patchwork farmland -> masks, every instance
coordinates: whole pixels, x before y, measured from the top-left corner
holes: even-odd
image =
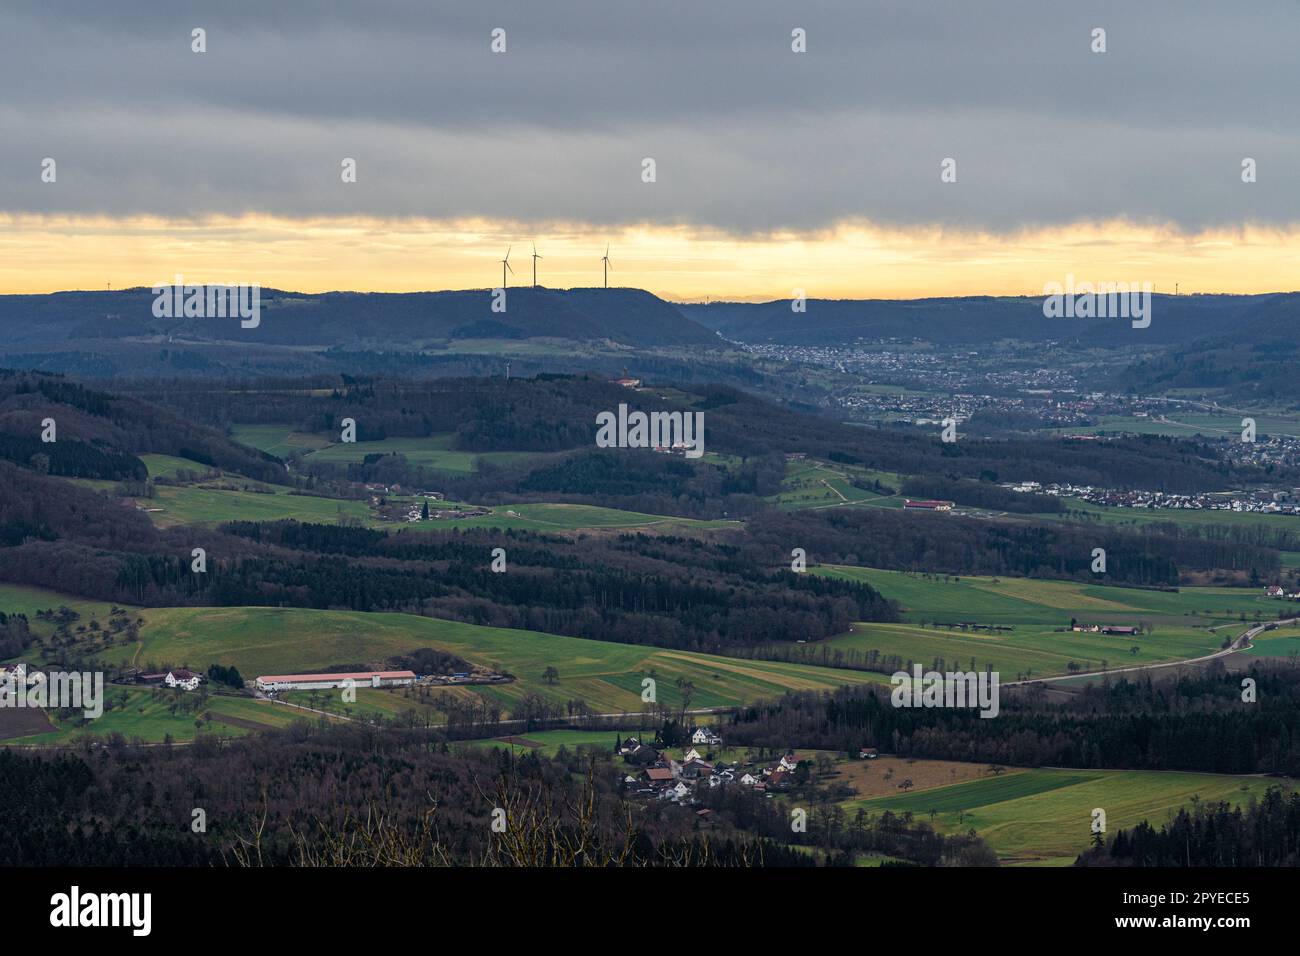
[[[943,831],[974,830],[991,845],[1003,862],[1010,865],[1067,866],[1090,845],[1093,809],[1105,809],[1107,833],[1146,821],[1158,827],[1180,808],[1194,801],[1245,804],[1282,782],[1268,777],[1144,771],[1011,769],[1000,775],[924,790],[850,801],[845,805],[847,809],[911,814],[931,822]]]
[[[993,668],[1010,680],[1196,658],[1220,651],[1226,638],[1238,636],[1252,622],[1274,619],[1279,606],[1256,591],[1226,588],[1183,588],[1175,592],[1032,579],[926,575],[870,569],[828,566],[810,569],[810,573],[866,582],[902,605],[901,623],[858,623],[848,632],[822,642],[829,652],[847,651],[913,660],[927,666],[936,659],[961,668]],[[1141,633],[1126,635],[1070,631],[1072,621],[1085,625],[1137,627]]]

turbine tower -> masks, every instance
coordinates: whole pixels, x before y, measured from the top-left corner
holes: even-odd
[[[533,251],[532,255],[533,265],[533,287],[537,288],[536,261],[542,257],[536,253],[535,243],[533,243]]]
[[[609,250],[609,245],[607,244],[606,252],[602,259],[604,266],[604,286],[607,290],[608,286],[609,256],[608,254]]]
[[[507,284],[506,277],[507,269],[513,275],[513,269],[509,266],[508,261],[509,256],[512,245],[508,247],[506,257],[501,261],[503,266],[503,280],[501,288],[505,289]]]

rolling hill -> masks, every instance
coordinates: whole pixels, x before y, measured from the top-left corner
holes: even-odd
[[[4,351],[26,353],[51,348],[66,349],[70,340],[93,348],[94,341],[142,340],[174,345],[224,342],[250,346],[285,346],[327,348],[415,348],[447,340],[549,338],[645,347],[676,346],[728,348],[716,334],[687,318],[673,305],[643,290],[627,288],[560,290],[522,287],[507,289],[505,312],[493,312],[491,290],[391,293],[333,292],[310,294],[263,288],[259,326],[243,329],[237,320],[212,318],[154,318],[152,289],[0,296],[0,322],[10,331]]]
[[[1126,320],[1045,319],[1042,296],[1003,297],[975,296],[905,300],[808,300],[806,312],[794,314],[787,299],[761,303],[717,302],[679,305],[680,312],[731,340],[752,343],[776,343],[810,345],[843,345],[859,339],[918,338],[934,342],[984,344],[1004,338],[1026,341],[1079,341],[1087,345],[1115,346],[1132,342],[1136,331],[1143,346],[1187,343],[1210,337],[1237,334],[1256,325],[1261,332],[1278,329],[1279,316],[1294,315],[1300,293],[1275,293],[1259,295],[1152,296],[1151,327],[1135,331]]]

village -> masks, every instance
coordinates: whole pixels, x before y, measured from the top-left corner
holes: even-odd
[[[697,803],[697,792],[725,786],[743,787],[771,797],[795,784],[806,783],[811,775],[813,762],[789,750],[777,760],[760,762],[747,767],[741,762],[705,759],[715,749],[722,749],[723,741],[714,729],[696,726],[688,734],[689,745],[679,760],[673,758],[666,748],[660,748],[632,737],[616,741],[616,753],[630,768],[623,778],[623,783],[630,795],[637,798],[663,800],[685,805]],[[880,755],[875,748],[862,747],[858,753],[859,759],[875,759]],[[706,815],[711,811],[701,810],[700,815]]]
[[[1044,485],[1034,481],[1000,483],[1002,487],[1014,492],[1075,499],[1092,504],[1118,508],[1161,510],[1207,510],[1267,514],[1300,514],[1300,488],[1289,491],[1259,491],[1248,494],[1213,493],[1175,494],[1158,491],[1120,490],[1052,483]]]

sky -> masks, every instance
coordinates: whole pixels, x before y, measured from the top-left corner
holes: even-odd
[[[532,243],[542,285],[599,286],[608,243],[612,285],[639,286],[674,299],[815,297],[1039,294],[1050,280],[1149,281],[1160,291],[1271,291],[1300,289],[1300,56],[1300,5],[1291,0],[1257,2],[1000,0],[966,3],[737,0],[629,2],[415,2],[62,2],[7,0],[0,10],[0,293],[152,285],[182,273],[189,281],[244,282],[305,291],[485,288],[501,284],[501,259],[510,249],[511,284],[532,282]],[[1243,161],[1254,160],[1255,182],[1243,182]],[[804,31],[806,51],[793,51],[793,30]],[[206,52],[194,52],[194,29],[203,29]],[[493,30],[504,30],[504,52],[493,51]],[[355,160],[355,183],[341,175],[347,159]]]

